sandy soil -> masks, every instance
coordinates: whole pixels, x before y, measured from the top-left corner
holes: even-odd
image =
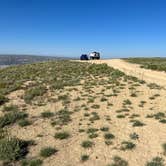
[[[162,86],[166,86],[166,73],[164,72],[162,72],[140,68],[140,65],[130,63],[123,61],[125,60],[117,59],[111,59],[107,60],[99,60],[91,61],[89,62],[96,63],[105,63],[112,67],[116,69],[118,69],[122,71],[128,75],[134,76],[138,78],[146,81],[147,82],[151,83],[155,83]]]
[[[147,162],[158,156],[163,158],[166,165],[166,157],[162,148],[162,144],[166,143],[166,123],[159,122],[159,119],[151,118],[147,118],[147,116],[161,112],[166,115],[166,91],[164,88],[158,89],[152,89],[146,84],[138,84],[138,82],[120,80],[121,85],[114,87],[117,95],[112,97],[113,91],[112,84],[90,85],[93,87],[86,89],[84,84],[85,80],[82,80],[82,85],[73,87],[66,87],[64,90],[50,93],[50,94],[44,98],[50,100],[41,106],[35,105],[25,105],[24,101],[21,96],[25,93],[21,90],[13,92],[9,95],[10,103],[19,105],[20,109],[26,111],[29,115],[29,120],[32,121],[32,125],[25,127],[21,127],[17,124],[10,127],[10,131],[11,135],[16,136],[22,139],[33,140],[35,141],[36,145],[30,148],[27,158],[42,158],[44,166],[106,166],[109,164],[113,164],[113,157],[118,156],[127,161],[129,166],[146,166]],[[156,83],[163,86],[166,86],[166,74],[149,70],[140,69],[138,65],[130,64],[117,59],[113,60],[107,60],[93,61],[93,63],[107,63],[108,65],[123,71],[127,74],[135,76],[148,82],[149,83]],[[51,123],[54,118],[41,118],[41,112],[48,111],[55,113],[64,108],[63,101],[55,100],[61,95],[68,95],[71,102],[67,105],[68,110],[74,112],[71,116],[72,121],[68,125],[62,126],[60,130],[56,126],[52,126]],[[45,147],[50,146],[59,149],[57,153],[45,159],[39,156],[41,148]],[[111,140],[112,144],[108,145],[105,144],[104,132],[99,129],[103,127],[109,127],[109,133],[113,134],[115,138]],[[55,133],[60,131],[66,131],[70,133],[70,138],[62,140],[58,140],[54,138]],[[123,141],[130,141],[136,145],[135,149],[122,150],[121,147]],[[88,128],[97,128],[98,137],[90,139],[87,132]],[[81,146],[81,143],[86,140],[89,140],[93,142],[95,146],[86,149]],[[100,118],[92,123],[89,119],[92,115],[93,112],[96,112]],[[138,120],[146,125],[133,127],[133,122],[130,120]],[[82,162],[80,157],[85,154],[89,155],[89,160]],[[138,139],[134,140],[129,137],[133,133],[138,134]],[[127,99],[131,100],[131,104],[126,106],[122,103]],[[117,111],[125,107],[130,111],[118,113]],[[95,80],[101,83],[110,79],[108,78],[100,78],[99,80]],[[100,108],[93,108],[93,104],[98,104]],[[94,101],[88,103],[89,99],[93,97]],[[145,101],[145,103],[140,106],[141,101]],[[118,118],[118,115],[123,115],[123,118]],[[84,129],[84,132],[79,132],[80,129]],[[133,92],[136,96],[132,97]],[[104,97],[105,101],[100,100]],[[89,117],[84,115],[89,114]],[[152,96],[156,96],[153,99]]]

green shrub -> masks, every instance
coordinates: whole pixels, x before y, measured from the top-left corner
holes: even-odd
[[[159,112],[155,114],[152,116],[156,119],[161,119],[165,117],[165,113],[161,112]]]
[[[10,112],[5,114],[4,116],[0,117],[0,128],[4,127],[8,125],[13,124],[18,120],[20,120],[25,118],[29,115],[25,114],[27,113],[15,111],[14,112]]]
[[[89,118],[90,122],[91,120],[92,122],[100,119],[99,115],[95,112],[92,112],[92,117]]]
[[[21,161],[21,166],[41,166],[43,162],[41,159],[37,159],[27,160],[25,159]]]
[[[68,100],[69,98],[69,96],[67,95],[60,95],[59,97],[58,95],[58,100]]]
[[[88,113],[84,113],[85,118],[86,117],[90,116],[90,114]]]
[[[166,58],[127,58],[129,59],[125,59],[129,62],[134,63],[141,64],[141,67],[144,68],[149,69],[162,71],[166,71]]]
[[[93,133],[98,131],[98,129],[96,128],[89,128],[87,131],[87,133]]]
[[[71,135],[67,132],[60,132],[56,133],[54,137],[57,139],[61,139],[60,140],[69,138],[70,136]]]
[[[109,127],[104,127],[100,128],[101,131],[105,132],[109,131]]]
[[[100,101],[102,102],[107,101],[107,98],[102,97]]]
[[[163,150],[164,150],[164,154],[166,154],[166,144],[165,142],[162,146]]]
[[[133,120],[130,122],[133,122],[133,125],[131,126],[136,127],[140,127],[146,125],[138,120]]]
[[[89,159],[89,155],[82,155],[81,157],[81,161],[84,162],[88,160]]]
[[[55,114],[56,120],[55,119],[52,123],[53,127],[55,125],[61,125],[59,126],[63,125],[67,125],[69,122],[73,121],[72,120],[70,115],[73,113],[71,112],[66,109],[63,109],[59,111]]]
[[[113,134],[109,133],[105,133],[104,136],[105,139],[114,139],[115,137]]]
[[[164,161],[165,160],[160,157],[156,157],[152,159],[152,161],[147,162],[146,166],[165,166]]]
[[[116,111],[118,113],[127,112],[131,111],[129,109],[125,108],[121,109],[120,109]]]
[[[90,135],[89,133],[89,138],[93,139],[94,138],[98,137],[98,134],[96,133],[91,133]]]
[[[131,133],[130,136],[131,139],[135,140],[139,139],[139,135],[134,132],[135,133]]]
[[[45,157],[43,158],[49,157],[57,152],[57,149],[50,147],[44,147],[46,148],[42,148],[40,152],[40,156]]]
[[[45,92],[46,94],[46,88],[42,86],[37,86],[39,87],[35,87],[30,89],[25,92],[25,94],[24,99],[26,103],[31,103],[31,102],[35,97],[39,96],[43,96],[44,94]]]
[[[29,142],[25,141],[15,138],[5,138],[0,140],[0,160],[8,161],[12,161],[20,159],[26,155],[28,151],[28,143]]]
[[[120,115],[115,116],[118,118],[125,118],[125,115],[120,114]]]
[[[131,105],[133,103],[128,99],[127,99],[123,101],[123,104],[126,105]]]
[[[0,94],[0,106],[7,102],[8,100],[9,99],[4,96],[5,95]]]
[[[77,130],[81,133],[86,131],[84,129],[81,129]]]
[[[162,119],[158,121],[161,123],[166,123],[166,119]]]
[[[137,146],[133,143],[128,141],[123,141],[125,142],[122,142],[121,150],[131,150],[135,148]]]
[[[128,166],[128,162],[121,158],[122,157],[116,156],[113,158],[114,163],[106,165],[109,166]]]
[[[18,125],[22,127],[26,126],[31,125],[31,122],[30,121],[26,119],[21,119],[23,120],[20,120],[18,124],[20,124]]]
[[[100,105],[95,104],[91,106],[91,108],[98,109],[100,108]]]
[[[86,140],[88,141],[83,141],[81,145],[82,147],[86,148],[90,148],[95,144],[91,141]]]
[[[54,113],[47,111],[43,112],[42,111],[41,116],[44,118],[49,118],[54,116]]]
[[[0,139],[2,139],[6,137],[7,135],[8,137],[8,133],[6,128],[0,128]]]
[[[133,97],[137,97],[137,94],[135,93],[133,93],[129,96]]]
[[[4,106],[3,111],[9,112],[14,111],[18,111],[18,107],[19,106],[15,105],[12,104],[8,106]]]
[[[106,140],[105,142],[106,146],[107,144],[108,146],[113,144],[113,142],[109,140]]]

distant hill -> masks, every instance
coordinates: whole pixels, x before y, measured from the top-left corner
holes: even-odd
[[[0,55],[0,66],[7,66],[12,65],[25,64],[39,62],[53,60],[71,59],[75,59],[74,58],[62,57],[44,56],[40,56],[30,55]]]

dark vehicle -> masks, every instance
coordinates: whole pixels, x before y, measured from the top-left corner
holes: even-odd
[[[89,60],[88,55],[87,54],[83,54],[80,56],[80,60]]]

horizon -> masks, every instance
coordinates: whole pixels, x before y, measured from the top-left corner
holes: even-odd
[[[27,0],[23,1],[19,0],[6,0],[5,2],[1,2],[0,11],[0,18],[1,22],[0,33],[1,38],[0,43],[0,54],[20,54],[46,56],[71,57],[78,57],[84,53],[88,54],[93,51],[99,51],[103,58],[144,57],[166,57],[166,50],[165,46],[166,42],[166,23],[165,19],[166,11],[165,12],[166,2],[163,0],[104,0],[90,0],[92,1],[84,0],[58,0],[54,1],[50,0],[44,1],[33,0],[29,1]]]

